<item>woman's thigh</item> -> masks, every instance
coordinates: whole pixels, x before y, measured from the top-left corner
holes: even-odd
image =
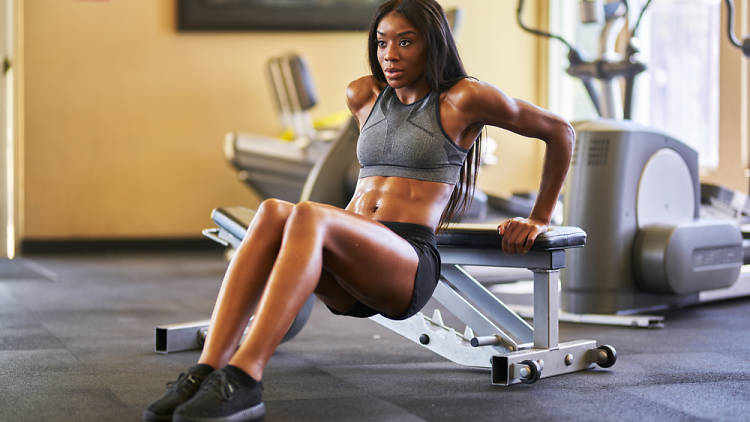
[[[345,314],[351,310],[358,301],[353,296],[343,289],[336,279],[335,275],[324,269],[323,270],[315,291],[316,296],[331,309],[341,314]]]
[[[418,256],[411,244],[379,222],[332,206],[310,202],[298,204],[293,212],[295,224],[317,224],[321,231],[323,250],[323,268],[333,274],[336,282],[341,288],[355,299],[372,308],[387,315],[402,315],[409,308],[414,288],[414,281],[418,265]]]

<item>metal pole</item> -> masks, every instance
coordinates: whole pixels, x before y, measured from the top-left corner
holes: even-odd
[[[534,274],[534,318],[533,322],[534,330],[534,349],[557,349],[559,338],[558,324],[559,302],[559,270],[532,270]]]

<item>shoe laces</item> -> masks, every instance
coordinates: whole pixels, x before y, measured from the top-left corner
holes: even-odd
[[[204,385],[205,388],[211,391],[219,397],[223,401],[229,401],[236,389],[227,376],[226,372],[220,370],[214,372]]]
[[[166,384],[167,388],[173,390],[181,390],[187,392],[187,390],[195,390],[200,386],[201,380],[192,374],[183,372],[178,376],[177,380],[168,382]]]

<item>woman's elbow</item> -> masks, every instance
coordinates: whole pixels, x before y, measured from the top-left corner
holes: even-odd
[[[555,126],[555,129],[550,139],[553,140],[558,148],[568,152],[569,156],[572,152],[576,135],[575,131],[572,125],[568,122],[566,120],[560,119]]]

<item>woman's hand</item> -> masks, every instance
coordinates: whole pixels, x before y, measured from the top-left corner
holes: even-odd
[[[548,225],[542,221],[529,218],[515,217],[501,223],[498,227],[498,231],[502,237],[502,248],[505,253],[510,254],[525,254],[530,250],[536,238],[541,233],[548,231]]]

